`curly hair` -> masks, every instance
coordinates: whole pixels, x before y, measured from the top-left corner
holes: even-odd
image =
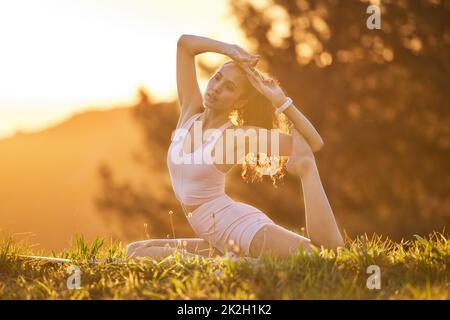
[[[276,116],[270,101],[263,95],[248,81],[247,89],[244,95],[248,102],[241,108],[232,110],[230,114],[230,119],[234,125],[239,127],[244,125],[255,126],[267,129],[278,129],[281,131],[288,132],[292,126],[292,124],[287,117],[283,114]],[[254,154],[249,152],[246,156],[242,165],[241,176],[245,182],[262,182],[264,174],[270,176],[273,186],[277,187],[278,182],[282,180],[286,173],[286,163],[289,157],[283,156],[269,156],[263,153]],[[231,60],[223,64],[230,64],[235,62]],[[272,78],[277,82],[278,82],[273,76]]]

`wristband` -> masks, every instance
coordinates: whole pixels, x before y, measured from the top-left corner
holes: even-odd
[[[293,102],[293,100],[291,98],[287,97],[284,103],[279,107],[275,110],[275,114],[278,115],[287,109]]]

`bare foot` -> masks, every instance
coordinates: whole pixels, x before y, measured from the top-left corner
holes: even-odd
[[[302,176],[312,168],[315,164],[315,160],[312,149],[309,144],[301,134],[295,129],[293,129],[292,134],[292,152],[286,165],[288,172],[295,175]]]

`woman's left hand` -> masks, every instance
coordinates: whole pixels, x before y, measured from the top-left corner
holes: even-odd
[[[266,78],[261,74],[257,70],[251,66],[247,64],[239,64],[245,72],[251,84],[272,103],[273,108],[275,109],[282,105],[287,98],[285,94],[278,84],[274,79],[270,78]]]

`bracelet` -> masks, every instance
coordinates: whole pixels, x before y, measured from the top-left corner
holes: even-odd
[[[287,98],[283,104],[275,110],[275,114],[278,115],[287,109],[293,102],[293,100],[291,98],[287,97]]]

